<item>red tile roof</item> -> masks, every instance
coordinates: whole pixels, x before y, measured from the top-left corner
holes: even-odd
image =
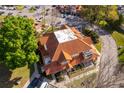
[[[65,59],[66,61],[68,56],[70,59],[69,55],[72,56],[73,54],[77,54],[78,52],[78,54],[84,51],[92,49],[91,44],[92,46],[92,41],[90,37],[82,36],[81,33],[74,28],[71,28],[72,30],[78,38],[73,40],[62,43],[59,43],[57,40],[55,35],[53,34],[55,33],[50,33],[45,35],[40,38],[40,44],[42,45],[46,44],[48,50],[47,51],[51,59],[51,64],[45,66],[46,75],[47,74],[52,74],[67,68],[69,68],[69,65],[62,65],[58,63],[60,63],[64,61]],[[73,66],[80,63],[83,59],[80,55],[80,57],[76,58],[69,62],[71,63],[68,64],[71,64]],[[67,25],[64,27],[69,28]],[[42,51],[41,49],[41,52],[43,55]],[[97,55],[93,57],[99,56]],[[63,52],[64,50],[64,54]]]

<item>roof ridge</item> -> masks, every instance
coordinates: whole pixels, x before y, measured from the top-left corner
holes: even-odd
[[[91,48],[92,48],[89,44],[84,41],[81,37],[76,34],[75,34],[81,42],[82,42]]]
[[[58,49],[59,45],[58,43],[57,46],[57,47],[54,53],[54,54],[51,59],[53,62],[53,59]]]
[[[66,52],[63,50],[62,51],[62,52],[64,56],[66,59],[67,60],[72,60],[72,59],[71,55]]]

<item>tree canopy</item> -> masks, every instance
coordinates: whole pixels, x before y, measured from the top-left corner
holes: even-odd
[[[37,43],[34,33],[35,31],[33,27],[33,20],[22,17],[14,16],[9,16],[5,18],[3,24],[2,22],[2,27],[0,29],[0,62],[4,64],[10,68],[11,69],[13,69],[24,66],[27,64],[29,64],[29,65],[33,63],[38,61],[38,57],[35,53],[35,52],[37,48]]]
[[[95,5],[91,6],[82,6],[81,12],[81,16],[85,19],[93,23],[100,24],[98,25],[104,26],[111,22],[112,23],[118,20],[119,20],[119,15],[117,10],[117,6],[98,6],[100,5],[94,6]]]

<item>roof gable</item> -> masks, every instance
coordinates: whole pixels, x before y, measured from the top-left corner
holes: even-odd
[[[76,39],[72,39],[72,40],[61,43],[59,43],[54,33],[49,34],[42,37],[41,42],[42,44],[46,44],[48,51],[50,58],[51,56],[52,62],[61,61],[62,61],[68,58],[65,57],[71,58],[69,56],[73,56],[72,55],[76,53],[80,53],[84,51],[89,50],[93,47],[89,46],[92,44],[92,41],[90,37],[85,37],[85,36],[83,37],[80,32],[76,31],[77,30],[73,28],[73,30],[75,30],[73,34],[77,37]],[[71,32],[71,29],[70,30]]]

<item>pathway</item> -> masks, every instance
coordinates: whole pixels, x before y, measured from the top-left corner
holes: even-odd
[[[102,41],[101,57],[99,67],[99,68],[98,82],[96,83],[98,83],[97,87],[107,87],[111,84],[114,83],[116,77],[115,73],[116,73],[118,63],[118,59],[117,54],[118,56],[117,46],[115,41],[112,37],[107,31],[103,30],[100,28],[96,26],[95,27],[96,30],[97,28],[96,32],[97,31]]]
[[[56,86],[60,88],[66,88],[66,86],[65,85],[69,83],[79,79],[86,76],[91,74],[94,73],[98,72],[98,68],[97,67],[95,68],[94,69],[87,72],[81,74],[72,78],[67,78],[69,77],[65,75],[66,79],[66,80],[63,81],[59,83],[48,82],[51,84]]]

